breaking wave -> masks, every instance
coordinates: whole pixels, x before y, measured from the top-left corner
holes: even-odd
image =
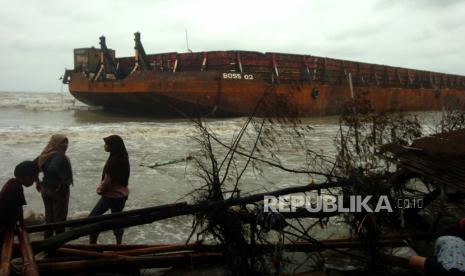
[[[88,106],[76,100],[69,93],[47,93],[25,92],[0,92],[0,107],[11,108],[22,108],[33,111],[54,111],[77,110],[94,110],[98,108]]]

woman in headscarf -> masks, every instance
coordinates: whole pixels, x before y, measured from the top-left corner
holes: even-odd
[[[104,166],[100,184],[97,188],[97,192],[101,197],[98,202],[89,215],[91,217],[101,215],[110,210],[112,213],[121,212],[125,205],[129,193],[128,184],[130,173],[130,167],[128,154],[122,138],[116,134],[103,138],[105,143],[104,147],[105,151],[110,153],[110,154]],[[117,244],[122,244],[124,229],[113,229]],[[90,237],[90,243],[93,244],[97,243],[98,234],[92,234]]]
[[[54,134],[50,139],[50,140],[42,152],[36,159],[39,168],[43,173],[43,180],[37,183],[37,190],[41,193],[45,208],[45,217],[46,223],[64,221],[67,219],[70,191],[70,187],[73,183],[73,174],[70,159],[65,155],[68,147],[68,139],[65,135],[59,134]],[[53,230],[48,230],[44,232],[44,237],[47,238],[53,236],[54,232]],[[56,234],[64,232],[64,228],[54,230]]]

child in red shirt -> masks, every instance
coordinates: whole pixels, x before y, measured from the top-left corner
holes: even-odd
[[[5,183],[0,191],[0,231],[6,229],[14,227],[18,222],[23,226],[23,205],[26,205],[26,201],[24,195],[23,186],[30,187],[37,179],[39,171],[37,164],[31,161],[24,161],[16,166],[14,172],[15,178],[10,179]]]

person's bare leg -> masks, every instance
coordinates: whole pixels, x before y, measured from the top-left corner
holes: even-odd
[[[425,272],[425,264],[426,258],[421,256],[410,256],[409,261],[410,267],[414,268],[417,271],[423,273]]]
[[[89,236],[89,243],[92,244],[96,244],[98,239],[98,234],[92,234],[90,235]]]
[[[45,220],[46,224],[56,222],[52,219],[54,218],[54,214],[53,213],[54,209],[53,200],[49,198],[46,190],[44,189],[43,188],[41,193],[44,205],[45,211]],[[52,230],[48,230],[44,231],[44,239],[46,239],[52,237],[54,233],[54,232],[53,228]]]
[[[122,244],[123,236],[123,234],[115,234],[116,240],[116,244],[118,245]]]

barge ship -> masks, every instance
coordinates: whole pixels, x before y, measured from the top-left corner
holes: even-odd
[[[70,93],[78,100],[92,106],[101,106],[107,110],[136,114],[147,114],[173,117],[196,116],[320,116],[340,114],[345,104],[363,96],[374,111],[419,111],[438,110],[451,103],[462,106],[465,102],[465,76],[425,71],[306,55],[244,51],[222,51],[146,54],[140,38],[140,33],[135,33],[135,57],[124,57],[116,58],[114,50],[107,48],[105,37],[100,37],[100,48],[82,48],[74,50],[74,69],[65,71],[63,82],[68,84]]]

